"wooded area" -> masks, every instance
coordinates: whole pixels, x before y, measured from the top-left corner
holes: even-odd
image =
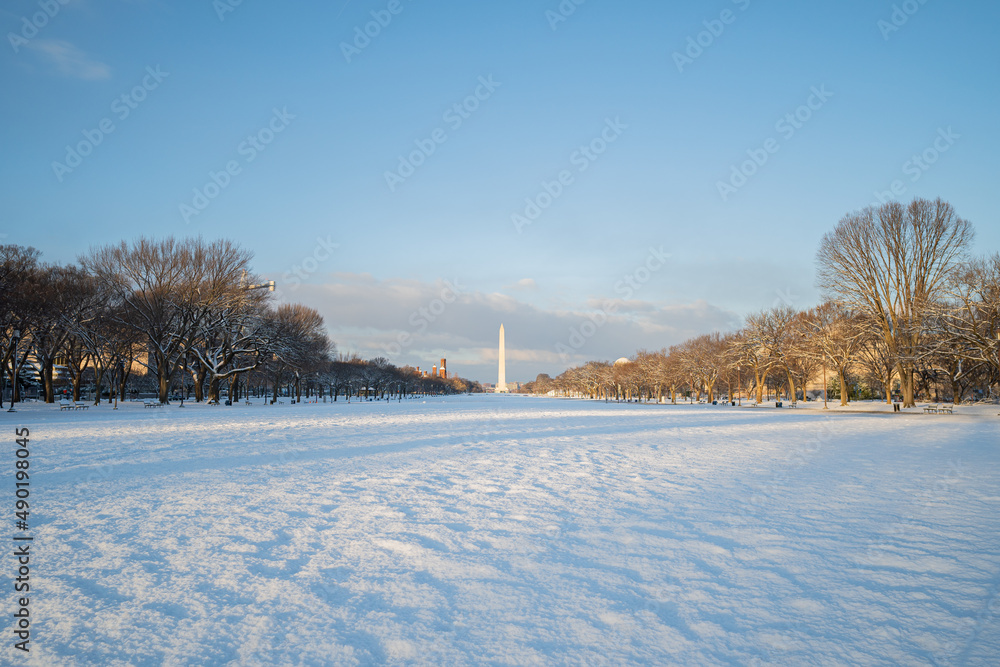
[[[41,263],[39,250],[12,245],[0,246],[0,330],[4,336],[0,367],[6,387],[16,377],[11,396],[17,402],[26,387],[37,387],[45,402],[54,402],[59,384],[78,402],[86,386],[94,401],[133,398],[143,393],[155,394],[162,404],[179,397],[218,402],[224,396],[233,401],[252,395],[275,401],[281,393],[298,400],[315,396],[386,398],[422,393],[448,393],[474,390],[479,386],[460,379],[423,378],[411,367],[398,368],[382,357],[366,361],[352,355],[338,355],[318,311],[304,304],[273,304],[273,295],[251,269],[252,254],[227,239],[208,243],[200,239],[141,240],[96,248],[81,256],[77,265],[60,266]]]

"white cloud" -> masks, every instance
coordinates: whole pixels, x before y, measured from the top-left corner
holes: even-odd
[[[110,68],[105,63],[95,60],[70,42],[62,40],[36,38],[27,44],[29,48],[38,53],[61,73],[65,75],[86,80],[96,80],[105,79],[110,76]]]

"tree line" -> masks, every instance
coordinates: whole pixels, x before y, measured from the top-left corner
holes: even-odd
[[[143,386],[166,404],[174,392],[198,400],[219,401],[224,387],[231,401],[255,394],[274,401],[283,393],[297,400],[314,396],[381,398],[401,397],[418,393],[449,393],[482,390],[477,385],[461,379],[423,378],[411,367],[398,368],[383,358],[368,360],[338,354],[316,309],[302,304],[275,304],[271,292],[251,270],[252,254],[229,240],[177,239],[143,239],[93,248],[71,265],[44,264],[37,249],[12,245],[0,245],[0,332],[4,336],[0,353],[0,371],[16,402],[25,385],[39,383],[45,402],[55,402],[58,380],[64,375],[77,401],[85,384],[93,385],[95,404],[105,395],[123,400]]]
[[[949,202],[917,199],[906,205],[896,202],[866,208],[843,217],[832,231],[824,236],[817,254],[817,282],[824,299],[820,305],[803,311],[785,305],[750,314],[738,331],[708,333],[658,351],[641,350],[624,363],[594,361],[569,369],[554,379],[542,374],[526,387],[528,391],[620,400],[676,400],[679,394],[714,400],[722,392],[728,398],[746,395],[761,403],[766,393],[804,399],[807,384],[828,373],[834,378],[833,391],[845,406],[853,394],[901,401],[904,407],[914,407],[918,397],[940,399],[941,395],[957,403],[966,398],[997,397],[1000,384],[1000,252],[986,257],[969,256],[974,233],[971,223],[957,216]]]

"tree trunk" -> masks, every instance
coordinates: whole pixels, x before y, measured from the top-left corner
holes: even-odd
[[[901,362],[897,366],[897,372],[900,378],[901,392],[903,396],[903,408],[909,408],[916,407],[915,402],[913,377],[911,368],[904,366]]]
[[[208,380],[208,398],[210,402],[220,402],[220,382],[218,376],[214,375]]]
[[[845,406],[848,405],[848,395],[846,377],[845,370],[842,368],[838,370],[838,375],[840,386],[840,394],[841,406]]]
[[[191,373],[194,385],[195,397],[196,402],[201,403],[204,399],[204,391],[203,389],[204,385],[203,381],[204,377],[204,368],[199,364],[197,368],[191,371]]]
[[[158,384],[158,390],[159,400],[162,405],[168,402],[169,363],[161,354],[161,358],[157,362]]]
[[[45,400],[46,403],[54,403],[54,393],[53,372],[54,374],[53,361],[49,358],[45,358],[42,363],[42,377],[44,390]]]
[[[791,371],[787,371],[787,377],[789,385],[790,399],[791,402],[797,402],[796,391],[796,387],[793,376]]]
[[[82,381],[83,373],[81,371],[74,376],[72,380],[73,394],[73,401],[80,401],[80,392]]]
[[[101,398],[102,391],[103,371],[101,367],[95,365],[95,395],[94,406],[99,406]]]
[[[763,403],[763,390],[764,388],[761,379],[759,371],[755,371],[756,393],[756,403]]]

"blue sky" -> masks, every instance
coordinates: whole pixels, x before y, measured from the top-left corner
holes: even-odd
[[[339,349],[426,367],[442,356],[463,376],[494,381],[497,328],[505,322],[509,380],[527,380],[590,359],[609,359],[676,343],[693,334],[734,327],[747,313],[782,302],[805,308],[817,301],[813,260],[820,238],[839,218],[886,193],[905,202],[915,196],[945,198],[977,226],[977,252],[1000,250],[994,191],[1000,143],[997,121],[1000,6],[986,1],[708,2],[438,2],[371,0],[326,3],[128,2],[10,2],[3,10],[0,191],[0,229],[5,242],[36,246],[48,261],[70,262],[89,247],[142,235],[231,237],[255,252],[255,270],[278,281],[280,298],[318,307]]]

